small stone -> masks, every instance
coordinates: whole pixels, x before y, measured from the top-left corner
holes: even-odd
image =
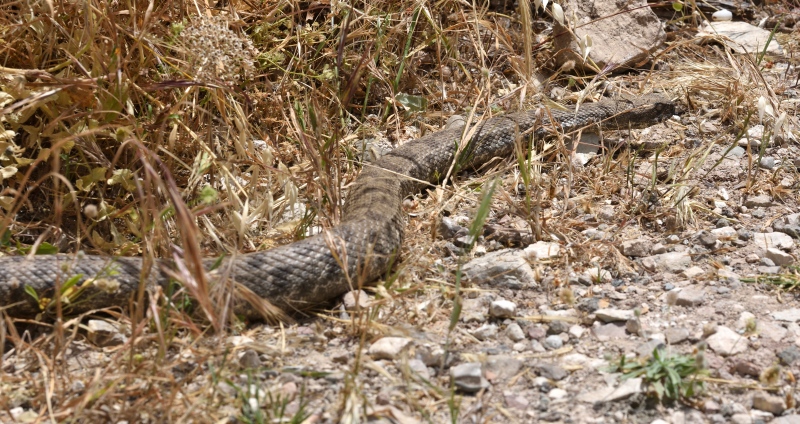
[[[731,21],[732,19],[733,14],[729,10],[723,9],[719,9],[712,14],[712,20],[717,21]]]
[[[117,327],[103,320],[89,320],[87,326],[87,339],[96,346],[103,347],[117,346],[126,343],[126,337],[121,333]]]
[[[790,265],[794,262],[794,258],[789,254],[775,248],[768,248],[765,254],[768,259],[772,260],[773,263],[778,266],[786,266]]]
[[[525,335],[519,324],[513,323],[508,325],[506,329],[506,335],[513,341],[517,342],[525,339]]]
[[[508,379],[515,376],[520,370],[522,366],[522,362],[514,357],[505,355],[496,355],[488,357],[483,367],[484,376],[490,381],[493,382]]]
[[[602,325],[596,326],[592,328],[592,332],[596,338],[600,341],[606,341],[614,339],[622,339],[626,338],[626,334],[625,325],[620,323],[609,323]]]
[[[517,281],[516,285],[520,287],[529,287],[536,284],[535,276],[534,272],[529,263],[518,251],[510,249],[503,249],[494,252],[490,252],[481,257],[474,258],[464,265],[463,270],[466,279],[477,285],[495,285],[502,283],[511,278]]]
[[[649,240],[645,239],[636,239],[634,240],[630,240],[624,241],[621,245],[621,250],[624,255],[631,257],[643,257],[648,255],[651,249],[652,244]]]
[[[516,304],[510,301],[500,299],[493,301],[490,305],[489,312],[490,316],[501,318],[513,318],[516,314]]]
[[[675,287],[675,285],[671,283],[666,283],[665,285],[664,283],[663,290],[666,291],[670,291],[674,289]]]
[[[652,339],[640,345],[636,348],[636,352],[639,357],[646,358],[652,356],[655,350],[662,350],[666,348],[666,346],[663,341],[656,339]]]
[[[548,326],[547,333],[549,335],[556,335],[564,333],[569,331],[569,325],[564,321],[556,320],[551,322]]]
[[[740,360],[735,363],[733,370],[740,375],[754,377],[759,377],[761,373],[761,369],[757,365],[750,361]]]
[[[779,352],[777,355],[783,365],[790,366],[800,358],[800,349],[796,346],[793,345]]]
[[[622,382],[617,388],[612,388],[606,387],[590,392],[579,394],[577,399],[582,402],[593,403],[591,404],[602,402],[612,402],[626,399],[634,395],[642,392],[643,382],[642,378],[632,378]]]
[[[664,271],[674,273],[678,273],[687,268],[691,265],[692,261],[690,254],[687,252],[669,252],[661,254],[649,256],[641,259],[643,265],[649,272]]]
[[[444,350],[441,346],[425,344],[416,348],[416,358],[422,361],[427,367],[437,367],[442,366],[445,354]]]
[[[769,195],[763,194],[765,195],[750,196],[744,203],[744,205],[749,208],[764,207],[768,207],[772,205],[772,199]]]
[[[796,414],[791,414],[793,415],[787,415],[774,418],[770,423],[771,424],[795,424],[800,423],[800,415]]]
[[[492,339],[497,335],[498,331],[498,326],[494,324],[485,324],[470,333],[479,340],[483,341],[487,340]]]
[[[715,247],[717,242],[717,236],[710,232],[705,231],[701,231],[698,235],[697,239],[702,245],[706,247],[711,248]]]
[[[748,254],[745,258],[745,261],[750,264],[757,263],[761,260],[760,259],[758,255],[754,253],[750,253],[752,254]]]
[[[689,339],[690,333],[688,329],[681,327],[669,327],[665,332],[667,342],[671,345],[679,344]]]
[[[675,304],[678,306],[698,306],[702,304],[705,300],[705,290],[698,288],[686,288],[688,289],[683,289],[679,292],[678,292]]]
[[[377,360],[384,359],[393,360],[397,358],[412,344],[412,340],[408,338],[398,337],[383,337],[371,345],[368,350],[368,354],[374,359]]]
[[[681,272],[681,276],[688,279],[693,279],[703,275],[705,272],[703,269],[697,266],[693,266],[686,269]]]
[[[769,412],[775,415],[781,415],[786,408],[786,405],[783,397],[770,395],[762,391],[758,391],[753,396],[753,408],[763,411]]]
[[[533,261],[539,260],[542,261],[552,259],[558,257],[560,253],[560,245],[556,243],[541,241],[535,243],[530,245],[523,250],[523,254],[528,260]]]
[[[568,372],[563,368],[557,365],[550,363],[541,363],[534,366],[534,368],[540,376],[547,378],[553,381],[559,381],[564,379],[568,376]]]
[[[731,423],[734,424],[753,424],[753,420],[751,416],[749,414],[745,413],[738,413],[731,416]]]
[[[482,374],[482,368],[480,363],[475,362],[471,363],[465,363],[455,366],[450,369],[451,380],[458,390],[473,393],[489,387],[489,382]]]
[[[720,411],[721,407],[719,403],[711,399],[709,399],[704,402],[702,406],[703,412],[712,414]]]
[[[794,242],[789,235],[779,232],[773,232],[769,233],[753,233],[753,241],[756,246],[762,249],[775,248],[782,250],[789,251],[794,247]]]
[[[748,347],[748,341],[734,331],[724,326],[719,326],[714,334],[710,336],[706,339],[709,347],[715,352],[723,357],[735,355],[746,351]]]
[[[564,398],[568,395],[568,391],[559,388],[555,388],[548,392],[547,396],[552,399],[555,400],[559,400]]]
[[[531,325],[526,328],[526,330],[529,338],[537,340],[544,338],[547,334],[546,329],[538,325]]]
[[[667,247],[663,244],[661,243],[657,243],[652,246],[651,250],[651,254],[655,255],[664,253],[667,251]]]
[[[776,164],[775,158],[771,156],[763,156],[759,162],[759,166],[763,169],[767,169],[770,170],[774,168]]]
[[[442,220],[440,222],[439,231],[443,238],[449,240],[454,240],[458,238],[463,236],[468,235],[469,231],[468,229],[458,224],[455,219],[448,217],[442,217]]]
[[[425,380],[430,380],[431,376],[428,368],[421,360],[417,359],[410,359],[408,362],[409,369]]]
[[[525,397],[510,391],[503,393],[505,403],[507,407],[523,411],[528,408],[529,402]]]
[[[550,335],[552,336],[547,336],[544,342],[544,346],[549,349],[551,350],[555,350],[560,349],[563,345],[563,340],[557,335]]]
[[[610,322],[627,321],[631,319],[635,318],[635,314],[633,310],[604,309],[599,309],[595,311],[595,315],[598,320],[608,323]]]
[[[262,364],[261,360],[258,354],[255,350],[251,349],[246,349],[239,358],[239,363],[242,368],[247,369],[255,369],[259,368]]]
[[[626,331],[632,334],[638,335],[641,334],[642,327],[641,322],[638,318],[632,318],[626,321]]]
[[[359,309],[364,309],[370,306],[371,300],[370,296],[366,292],[362,290],[356,290],[348,292],[344,295],[343,302],[344,306],[347,311],[355,311]]]

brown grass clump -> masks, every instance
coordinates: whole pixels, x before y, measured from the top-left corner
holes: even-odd
[[[660,150],[668,158],[693,150],[683,166],[672,169],[665,185],[640,168],[636,151],[605,156],[596,167],[573,167],[563,140],[552,141],[545,152],[521,152],[519,160],[500,163],[473,179],[457,179],[453,187],[432,187],[425,197],[408,201],[413,214],[403,264],[394,268],[374,291],[373,303],[342,318],[332,313],[314,322],[292,327],[247,327],[228,313],[235,288],[212,280],[200,270],[200,258],[254,251],[285,243],[337,224],[347,186],[358,172],[365,148],[359,139],[385,137],[394,144],[440,128],[450,114],[467,110],[478,116],[528,106],[551,92],[568,101],[598,94],[604,78],[567,69],[549,70],[548,35],[531,32],[546,25],[546,14],[536,11],[522,19],[475,1],[220,1],[216,4],[182,1],[13,0],[0,5],[0,238],[3,254],[78,252],[116,256],[143,256],[150,265],[158,258],[174,258],[179,264],[181,282],[170,293],[142,292],[138,309],[101,311],[99,315],[121,339],[107,345],[89,337],[90,316],[62,317],[51,323],[0,321],[0,415],[15,409],[25,421],[217,422],[235,417],[244,422],[358,421],[365,416],[400,416],[389,408],[373,408],[374,397],[361,377],[387,374],[378,364],[363,365],[360,349],[375,336],[429,326],[448,335],[447,322],[462,293],[432,236],[440,213],[459,211],[474,215],[487,182],[500,177],[488,221],[509,220],[514,229],[536,239],[559,239],[570,246],[570,259],[540,266],[536,272],[552,272],[545,286],[554,303],[573,304],[575,295],[564,287],[574,263],[628,264],[606,241],[585,239],[580,216],[597,210],[603,198],[625,206],[615,231],[623,232],[629,223],[692,225],[697,208],[690,181],[713,143]],[[688,105],[691,112],[712,104],[727,123],[755,116],[761,95],[777,110],[784,109],[761,77],[760,65],[719,54],[699,59],[709,49],[679,41],[662,58],[683,64],[645,78],[622,76],[614,83],[676,89],[669,94],[704,103]],[[435,422],[460,419],[453,389],[414,381],[414,391],[396,403]],[[312,358],[333,340],[347,340],[356,357],[341,355],[349,370],[346,375],[297,366],[298,351]],[[337,387],[334,395],[319,387],[320,378]],[[254,354],[261,366],[247,367]]]

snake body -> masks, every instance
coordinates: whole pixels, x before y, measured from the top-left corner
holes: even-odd
[[[658,95],[647,95],[634,98],[610,99],[583,105],[576,111],[553,111],[544,114],[535,110],[507,114],[488,119],[467,131],[462,127],[437,131],[398,147],[373,164],[365,166],[348,192],[340,225],[312,237],[269,250],[232,256],[222,261],[217,271],[239,283],[284,311],[306,310],[327,303],[348,291],[379,278],[391,265],[402,242],[404,230],[403,200],[426,185],[437,182],[450,171],[455,160],[460,169],[476,168],[493,158],[511,156],[521,135],[540,137],[553,130],[569,132],[594,124],[611,129],[641,128],[665,120],[675,113],[674,103]],[[141,284],[167,286],[172,263],[166,259],[156,263],[148,272],[143,272],[143,260],[137,257],[112,258],[80,254],[0,257],[0,308],[5,307],[8,314],[15,317],[30,317],[42,313],[39,304],[29,292],[32,288],[40,298],[52,295],[56,284],[77,278],[84,288],[79,301],[70,305],[70,314],[113,306],[127,306]],[[102,287],[98,282],[113,282],[111,290]],[[204,264],[208,269],[216,262],[210,258]]]

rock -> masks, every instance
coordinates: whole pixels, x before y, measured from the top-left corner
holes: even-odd
[[[692,262],[691,257],[688,252],[670,252],[661,254],[649,256],[641,259],[643,266],[650,272],[664,271],[674,273],[676,274],[689,267]]]
[[[598,284],[603,283],[610,283],[613,279],[612,275],[609,271],[596,267],[587,269],[583,274],[585,279],[592,283]]]
[[[710,336],[706,339],[709,347],[715,352],[723,357],[735,355],[746,351],[748,347],[748,341],[734,331],[724,326],[719,326],[714,334]]]
[[[396,359],[412,344],[412,340],[408,338],[398,337],[383,337],[371,345],[368,350],[368,354],[375,360],[385,359],[392,360]]]
[[[791,414],[793,415],[787,415],[774,418],[770,423],[771,424],[795,424],[800,423],[800,415],[796,414]]]
[[[489,311],[489,315],[494,317],[501,318],[513,318],[516,314],[516,304],[512,302],[505,300],[500,299],[493,301],[490,305]]]
[[[731,423],[734,424],[750,424],[754,423],[752,418],[749,414],[745,413],[738,413],[731,416]]]
[[[520,370],[522,366],[522,362],[520,360],[510,356],[504,355],[495,355],[487,358],[483,368],[484,375],[489,381],[493,382],[508,379],[515,376]]]
[[[468,229],[458,224],[455,219],[448,217],[442,217],[439,227],[439,232],[444,239],[449,240],[454,240],[460,237],[466,236],[470,233]]]
[[[642,325],[640,320],[637,318],[632,318],[628,320],[627,319],[625,326],[627,332],[633,334],[637,335],[641,334],[642,329]]]
[[[536,340],[544,338],[547,334],[546,329],[540,326],[536,325],[529,325],[526,329],[529,338]]]
[[[671,345],[679,344],[689,339],[690,333],[688,329],[681,327],[669,327],[665,332],[667,342]]]
[[[793,345],[779,352],[777,355],[783,365],[790,366],[800,358],[800,349],[796,346]]]
[[[781,250],[774,248],[767,248],[766,251],[765,256],[771,260],[775,265],[780,266],[786,266],[790,265],[794,262],[794,258],[790,254],[786,253]]]
[[[774,168],[776,164],[775,158],[771,156],[764,156],[760,159],[759,163],[759,167],[763,169],[767,169],[770,170]]]
[[[765,42],[771,40],[765,51],[770,54],[783,55],[783,50],[777,40],[771,37],[770,31],[755,26],[747,23],[738,21],[734,22],[730,21],[710,22],[704,21],[698,30],[699,37],[712,37],[715,41],[723,43],[737,53],[742,54],[760,54],[764,49]]]
[[[539,241],[526,247],[523,251],[523,255],[531,262],[538,260],[542,261],[552,259],[558,257],[560,253],[560,246],[558,243]]]
[[[103,320],[89,320],[87,326],[87,339],[96,346],[103,347],[117,346],[125,343],[127,339],[119,330],[115,325]]]
[[[495,338],[498,332],[498,326],[494,324],[485,324],[470,333],[479,340],[483,341]]]
[[[557,52],[556,59],[558,67],[572,60],[580,68],[585,66],[581,47],[587,38],[592,40],[592,45],[587,57],[600,70],[611,64],[622,67],[635,66],[648,59],[651,54],[657,50],[666,39],[666,35],[658,18],[648,6],[646,0],[636,0],[624,3],[610,2],[599,2],[587,0],[569,0],[562,3],[565,16],[578,18],[573,23],[575,29],[568,30],[557,22],[552,32],[557,35],[553,43],[553,50]]]
[[[557,400],[565,398],[568,394],[569,393],[565,390],[558,388],[554,388],[548,392],[547,396],[553,400]]]
[[[485,284],[492,284],[496,285],[512,278],[517,280],[519,285],[523,287],[530,287],[536,284],[535,275],[529,263],[517,250],[507,249],[502,249],[471,260],[463,266],[463,271],[465,278],[474,284],[480,285]]]
[[[764,250],[771,248],[775,248],[788,251],[792,249],[794,245],[792,238],[788,235],[780,232],[772,232],[770,233],[753,233],[753,241],[756,246]]]
[[[445,353],[443,348],[437,344],[430,345],[426,345],[418,346],[416,350],[416,358],[422,361],[427,367],[437,367],[442,366],[442,362],[444,359]]]
[[[800,213],[796,213],[786,216],[782,217],[774,221],[772,225],[775,231],[783,233],[795,238],[800,238]]]
[[[761,372],[761,369],[757,365],[752,362],[744,360],[740,360],[735,363],[734,367],[734,371],[739,374],[744,376],[748,376],[758,378]]]
[[[787,310],[772,312],[771,316],[775,319],[779,321],[791,322],[795,322],[800,321],[800,309],[796,308],[787,309]]]
[[[565,321],[557,320],[552,322],[548,325],[547,334],[550,335],[556,335],[564,333],[569,331],[569,325]]]
[[[568,372],[560,366],[554,364],[548,363],[540,363],[533,367],[537,372],[541,376],[549,379],[553,381],[558,381],[562,380],[568,376]]]
[[[652,242],[646,239],[637,239],[633,240],[628,240],[623,242],[620,247],[621,252],[625,255],[631,257],[643,257],[648,255],[652,247]]]
[[[712,232],[702,231],[698,234],[697,239],[700,243],[702,245],[708,248],[714,248],[717,243],[717,237]]]
[[[745,206],[749,208],[764,207],[770,207],[773,203],[773,199],[768,195],[764,194],[762,195],[752,196],[747,198],[744,203]]]
[[[675,303],[678,306],[700,306],[705,300],[705,291],[700,288],[687,288],[681,290],[677,293],[677,297]]]
[[[753,408],[763,411],[769,412],[775,415],[781,415],[786,408],[786,405],[783,397],[770,395],[762,391],[758,391],[753,396]]]
[[[356,291],[351,291],[345,294],[343,301],[344,306],[347,311],[354,311],[358,309],[364,309],[370,306],[371,300],[370,296],[362,290],[358,290]]]
[[[410,370],[425,380],[430,380],[431,376],[428,368],[421,360],[417,359],[410,359],[408,362],[408,366]]]
[[[633,310],[604,309],[597,309],[595,313],[596,318],[602,321],[607,323],[612,322],[627,321],[635,318],[635,314]]]
[[[248,349],[243,352],[239,358],[239,363],[242,368],[247,369],[255,369],[259,368],[262,364],[261,360],[258,355],[253,349]]]
[[[686,269],[681,272],[681,276],[682,276],[687,279],[693,279],[703,275],[705,272],[703,269],[697,266],[693,266]]]
[[[544,346],[549,349],[554,350],[560,349],[563,345],[563,341],[560,336],[556,335],[549,335],[551,336],[547,336],[544,342]]]
[[[734,228],[729,226],[724,226],[726,227],[716,228],[711,230],[710,232],[720,239],[724,239],[726,240],[735,238],[738,236],[737,232]]]
[[[579,401],[588,403],[609,402],[626,399],[634,395],[642,392],[642,386],[643,380],[640,378],[632,378],[622,382],[617,388],[612,388],[608,387],[599,389],[594,391],[580,394],[577,398]]]
[[[451,380],[457,389],[466,392],[473,393],[489,387],[489,382],[482,374],[482,368],[480,363],[474,362],[472,363],[465,363],[455,366],[450,369]]]
[[[616,323],[608,323],[608,324],[596,326],[592,328],[592,332],[596,338],[600,341],[607,341],[613,339],[622,339],[626,338],[626,332],[624,324]]]
[[[639,357],[646,358],[652,356],[655,349],[662,350],[667,347],[662,340],[652,339],[640,345],[636,348],[636,352]]]
[[[582,326],[577,324],[570,327],[568,333],[573,337],[576,339],[580,339],[584,333],[586,329]]]
[[[506,329],[506,335],[513,341],[518,342],[525,339],[525,335],[519,324],[515,323],[510,323]]]
[[[529,402],[525,397],[511,391],[507,391],[503,393],[505,403],[507,407],[523,411],[528,408]]]

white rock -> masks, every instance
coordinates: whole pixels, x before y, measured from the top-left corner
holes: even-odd
[[[800,321],[800,309],[796,308],[793,308],[781,311],[776,311],[771,314],[773,318],[779,321],[794,322]]]
[[[635,314],[633,310],[604,309],[599,309],[595,312],[595,316],[600,320],[607,323],[610,322],[627,321],[635,317]]]
[[[744,352],[748,349],[748,340],[732,330],[724,326],[719,326],[714,334],[707,338],[708,346],[715,352],[723,357],[735,355]]]
[[[492,302],[489,309],[489,314],[494,317],[501,318],[513,318],[516,314],[516,304],[510,301],[500,299]]]
[[[530,261],[552,259],[559,256],[560,252],[560,245],[556,243],[541,241],[535,243],[530,245],[523,250],[524,256]]]
[[[711,230],[710,233],[714,235],[720,239],[733,239],[737,237],[737,233],[735,229],[729,225],[725,227],[717,228]]]
[[[712,19],[715,21],[731,21],[733,16],[731,12],[725,9],[720,9],[712,14]]]
[[[791,264],[794,262],[794,258],[791,255],[776,248],[768,248],[765,253],[765,257],[773,261],[775,265],[782,266],[786,266]]]
[[[369,355],[376,359],[376,360],[385,359],[393,360],[399,357],[411,344],[412,340],[408,338],[398,337],[383,337],[371,345],[368,350]]]
[[[774,248],[790,251],[794,246],[794,242],[790,236],[786,234],[778,232],[772,232],[770,233],[754,233],[752,240],[759,247],[763,249]]]

